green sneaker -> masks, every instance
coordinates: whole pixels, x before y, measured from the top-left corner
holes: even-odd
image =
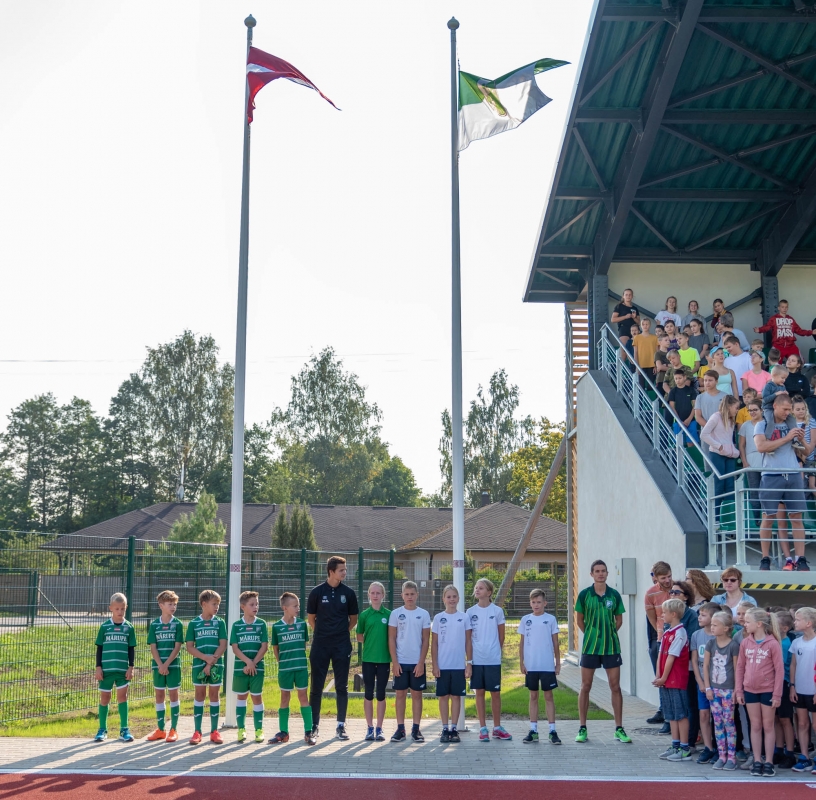
[[[632,743],[632,739],[627,735],[623,727],[617,727],[615,731],[614,735],[617,740],[622,743]]]
[[[265,739],[264,738],[264,734],[262,729],[256,729],[255,732],[255,742],[258,743],[263,743]]]
[[[530,730],[528,734],[522,740],[523,743],[539,743],[539,735],[537,731]]]
[[[588,738],[588,734],[586,726],[581,726],[576,737],[575,741],[578,743],[583,743],[587,742]],[[617,736],[617,730],[616,732],[616,738]]]
[[[247,737],[245,728],[237,728],[237,742],[241,743],[245,742]]]

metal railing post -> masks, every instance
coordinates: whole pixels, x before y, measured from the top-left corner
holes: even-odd
[[[743,504],[748,497],[745,486],[745,475],[738,475],[735,480],[734,490],[735,518],[736,560],[735,566],[742,569],[747,568],[746,537],[745,523],[750,514],[747,514]]]
[[[656,397],[652,402],[652,442],[653,450],[658,450],[659,446],[659,420],[661,413],[659,401]]]
[[[364,580],[364,550],[361,546],[358,551],[358,574],[357,578],[358,600],[358,604],[363,604]],[[362,663],[362,643],[358,642],[357,645],[357,657],[358,663]]]
[[[676,478],[678,486],[682,487],[684,479],[684,452],[685,446],[684,441],[685,437],[682,431],[675,434],[675,450],[677,462],[676,469]]]
[[[307,560],[306,562],[307,553],[306,549],[302,547],[300,557],[300,584],[301,602],[305,609],[306,597],[306,576]]]
[[[719,569],[717,550],[717,543],[715,529],[715,502],[714,475],[710,474],[706,476],[707,526],[708,546],[708,557],[709,563],[706,568],[708,570],[715,570]]]

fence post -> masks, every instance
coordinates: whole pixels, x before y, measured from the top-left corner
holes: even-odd
[[[707,517],[708,555],[708,561],[707,570],[719,570],[717,551],[717,540],[715,531],[716,525],[714,477],[713,473],[706,475],[706,495]]]
[[[301,548],[300,569],[300,588],[301,602],[305,609],[306,597],[306,579],[307,557],[307,552],[305,548]]]
[[[750,500],[745,504],[749,507],[746,509],[743,504],[749,496],[745,489],[745,474],[737,476],[735,483],[734,495],[735,511],[736,567],[743,569],[748,567],[746,555],[746,540],[747,532],[746,521],[750,519]]]
[[[389,552],[389,585],[388,589],[389,593],[389,606],[393,611],[394,605],[394,572],[395,574],[394,556],[395,552],[393,548]]]
[[[652,402],[652,442],[653,450],[659,450],[659,418],[661,413],[659,400],[656,397]]]
[[[37,570],[31,570],[29,573],[29,605],[28,623],[32,628],[35,624],[35,619],[37,614],[38,598],[38,589],[39,575]]]
[[[358,588],[358,605],[362,605],[363,601],[364,585],[364,550],[361,546],[358,551],[358,578],[357,582]],[[362,663],[362,643],[358,642],[357,645],[357,649],[358,663]]]
[[[126,595],[128,602],[126,609],[126,619],[132,623],[133,607],[133,593],[135,569],[135,536],[129,536],[128,541],[128,554],[126,580]]]
[[[684,441],[685,437],[683,432],[682,431],[675,433],[675,450],[677,463],[676,468],[676,478],[678,486],[682,487],[684,482],[684,478],[683,474],[684,470],[684,456],[685,446]]]

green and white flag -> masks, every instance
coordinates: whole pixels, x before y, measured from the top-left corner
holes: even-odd
[[[533,114],[552,100],[537,87],[535,75],[570,63],[554,59],[542,59],[510,72],[494,80],[485,79],[459,70],[458,120],[459,128],[459,151],[466,149],[471,141],[486,138],[517,127]]]

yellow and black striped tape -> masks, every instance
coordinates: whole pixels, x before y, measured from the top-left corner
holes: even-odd
[[[816,590],[816,584],[800,584],[778,583],[742,583],[741,588],[747,590],[766,590],[789,591],[811,591]],[[714,588],[723,589],[722,584],[716,584]]]

